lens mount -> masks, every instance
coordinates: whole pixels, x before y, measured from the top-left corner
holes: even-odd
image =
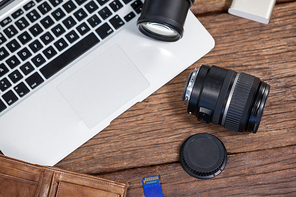
[[[188,88],[184,88],[183,95],[182,94],[182,99],[187,107],[188,107],[188,104],[190,100],[193,88],[194,85],[199,71],[199,69],[195,69],[194,72],[191,72],[186,82],[186,87]]]

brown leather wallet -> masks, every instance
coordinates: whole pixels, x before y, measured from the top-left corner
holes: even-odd
[[[127,183],[100,178],[93,176],[72,172],[53,167],[42,166],[28,163],[2,155],[0,155],[0,197],[15,197],[19,196],[26,197],[62,197],[66,196],[73,197],[126,197],[127,187],[128,187]]]

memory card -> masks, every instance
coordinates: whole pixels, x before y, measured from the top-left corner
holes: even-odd
[[[142,181],[144,193],[145,197],[163,197],[162,188],[160,183],[160,179],[159,175],[154,175],[156,176],[145,177]]]

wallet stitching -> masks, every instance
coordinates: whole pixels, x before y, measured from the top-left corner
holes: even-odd
[[[11,175],[0,174],[0,176],[5,178],[14,180],[20,182],[26,183],[32,185],[37,185],[37,182],[26,180],[20,178],[9,176]]]
[[[57,193],[56,192],[56,197],[58,197],[60,192],[60,188],[62,187],[62,184],[58,184]]]
[[[44,171],[45,170],[40,170],[41,173],[39,175],[39,179],[40,181],[37,189],[36,190],[36,194],[39,194],[41,190],[42,185],[43,185]]]
[[[64,175],[65,174],[66,174],[66,176],[69,176],[77,178],[81,178],[94,182],[98,182],[103,184],[113,186],[117,184],[112,183],[114,184],[110,183],[107,183],[100,180],[94,180],[90,178],[78,176],[71,174],[67,173],[67,175],[66,173],[62,172],[59,172]],[[121,187],[124,188],[126,187],[124,186],[122,187],[121,185],[116,185]]]
[[[74,183],[69,182],[61,181],[62,182],[58,184],[58,186],[57,190],[56,195],[55,197],[58,197],[63,185],[65,185],[61,183],[67,183],[72,185],[76,185],[79,186],[84,187],[98,191],[110,192],[111,193],[118,194],[116,193],[115,193],[112,191],[105,190],[97,188],[95,188],[87,186]],[[121,194],[118,195],[122,196]]]
[[[16,161],[12,160],[8,160],[8,161],[4,158],[2,158],[0,157],[1,160],[5,162],[8,162],[20,165],[28,167],[33,169],[37,169],[36,168],[35,166],[30,166],[33,164],[28,164]]]
[[[1,168],[5,170],[5,171],[8,170],[13,170],[17,172],[18,173],[25,173],[30,175],[31,176],[38,176],[38,174],[29,172],[30,171],[24,171],[24,170],[12,167],[11,166],[1,165]]]

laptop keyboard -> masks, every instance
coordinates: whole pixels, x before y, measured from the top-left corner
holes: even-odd
[[[17,102],[23,99],[37,87],[45,82],[95,45],[99,44],[110,35],[117,31],[142,11],[142,2],[139,0],[74,0],[67,1],[59,0],[36,0],[30,1],[13,11],[11,15],[0,21],[0,93],[0,114],[11,107]],[[129,10],[123,14],[119,12],[124,8]]]

